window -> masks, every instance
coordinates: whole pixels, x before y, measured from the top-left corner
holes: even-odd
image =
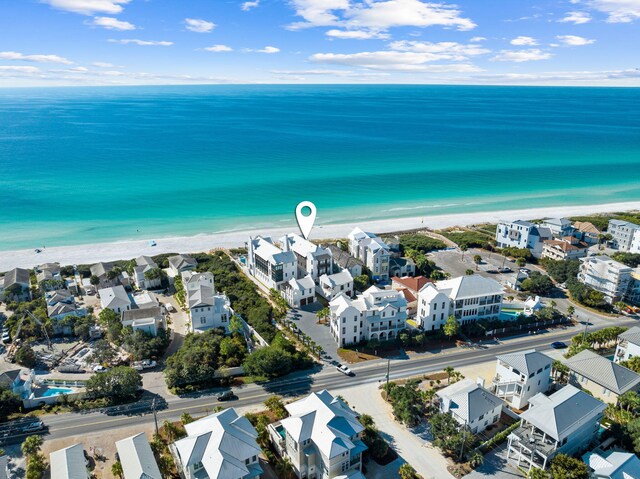
[[[483,414],[479,417],[479,421],[482,421],[480,420],[484,419],[484,414]]]
[[[344,317],[343,316],[342,321],[343,324],[346,323],[346,317]]]
[[[357,332],[357,326],[358,325],[354,326],[353,330],[355,331],[353,331],[354,333]]]
[[[196,463],[195,463],[193,467],[194,467],[194,471],[197,471],[203,468],[203,466],[202,462],[198,462]]]
[[[200,324],[206,324],[206,319],[205,317],[201,317],[200,320]]]
[[[342,334],[346,334],[346,329],[344,326],[342,329]]]

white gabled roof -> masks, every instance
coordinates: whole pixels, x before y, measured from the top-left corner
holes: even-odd
[[[300,279],[291,278],[288,283],[292,289],[300,290],[315,289],[315,283],[311,275],[308,275]]]
[[[481,296],[504,294],[504,288],[495,280],[474,274],[462,276],[448,280],[438,281],[435,285],[438,290],[446,293],[451,299],[456,300]]]
[[[453,409],[457,416],[464,419],[467,423],[471,422],[488,413],[495,409],[495,408],[504,404],[502,400],[472,380],[467,378],[450,385],[436,393],[441,398],[446,398],[451,402],[448,409]]]
[[[550,396],[539,393],[529,400],[530,408],[519,416],[558,441],[566,437],[575,430],[583,419],[595,419],[602,414],[606,407],[604,403],[571,385],[567,385]]]
[[[258,236],[254,238],[249,238],[253,246],[253,250],[254,254],[273,264],[290,263],[295,263],[296,261],[295,254],[291,251],[282,251],[281,249],[274,245],[270,237]]]
[[[320,282],[331,285],[333,287],[347,284],[353,281],[353,278],[348,269],[343,269],[339,272],[334,274],[329,275],[323,274],[320,278]]]
[[[51,477],[57,479],[88,479],[89,477],[85,462],[84,449],[82,444],[80,443],[50,453],[50,459]]]
[[[240,479],[251,472],[244,461],[260,454],[261,450],[256,441],[257,433],[249,421],[243,416],[239,416],[234,408],[230,408],[185,425],[188,436],[175,442],[174,445],[185,467],[201,462],[207,474],[210,479]]]
[[[356,448],[356,445],[349,439],[365,429],[358,420],[358,414],[338,398],[334,398],[328,391],[324,390],[317,393],[313,393],[305,398],[285,406],[291,416],[281,421],[283,427],[296,442],[301,442],[310,439],[324,457],[332,458]]]
[[[323,247],[319,246],[297,234],[291,233],[281,238],[281,244],[288,244],[290,250],[298,254],[303,257],[314,256],[312,257],[317,257],[325,255],[331,256],[330,251]]]
[[[506,354],[497,356],[497,359],[516,369],[527,376],[532,373],[536,373],[539,369],[543,369],[548,365],[552,365],[553,359],[546,355],[533,349],[524,351]]]
[[[123,470],[125,479],[162,479],[158,466],[145,433],[140,433],[133,436],[116,442],[116,446],[118,454]]]
[[[131,300],[127,293],[125,289],[122,285],[100,289],[98,292],[100,296],[101,304],[103,308],[112,308],[120,306],[120,307],[128,305],[131,305]]]

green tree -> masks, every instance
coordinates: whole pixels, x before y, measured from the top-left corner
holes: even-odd
[[[471,269],[466,269],[465,271],[465,275],[469,276],[474,274],[474,271]]]
[[[461,261],[464,262],[464,255],[467,250],[468,250],[468,246],[465,244],[463,244],[459,246],[459,248],[462,254],[461,257]]]
[[[121,462],[117,461],[112,464],[111,470],[112,474],[120,479],[124,479],[124,473]]]
[[[424,397],[418,387],[418,382],[414,381],[408,381],[404,386],[395,385],[389,389],[389,401],[392,405],[394,417],[401,422],[410,427],[417,425],[422,420],[426,407]]]
[[[95,275],[91,275],[90,280],[89,280],[91,285],[93,285],[97,290],[97,288],[100,283],[100,281],[99,277]]]
[[[23,366],[31,369],[35,367],[37,359],[35,353],[32,348],[28,345],[23,345],[16,351],[15,359],[17,363]]]
[[[388,454],[389,448],[388,444],[380,434],[376,426],[372,417],[366,414],[363,414],[358,418],[361,424],[365,427],[362,439],[365,444],[368,448],[368,452],[374,460],[380,460]]]
[[[178,436],[180,431],[176,425],[172,422],[166,419],[163,423],[162,428],[165,435],[170,443],[174,442]]]
[[[276,395],[271,395],[268,399],[264,401],[264,403],[268,410],[275,416],[277,420],[284,418],[288,415],[281,397]]]
[[[237,315],[233,315],[230,320],[229,323],[228,329],[230,334],[234,335],[235,334],[242,335],[244,332],[244,326],[242,322],[242,319]]]
[[[327,307],[320,309],[316,314],[316,315],[319,321],[322,322],[326,321],[330,316],[330,309]]]
[[[549,277],[540,273],[536,271],[534,271],[529,274],[529,277],[522,282],[521,285],[522,290],[534,293],[538,295],[545,296],[549,294],[553,287],[553,283]]]
[[[30,456],[34,455],[39,452],[42,445],[43,441],[42,437],[38,435],[33,435],[26,437],[21,446],[21,450],[24,456]]]
[[[526,264],[526,259],[522,257],[518,257],[520,258],[516,258],[516,265],[521,268],[525,266]]]
[[[528,472],[527,477],[529,479],[550,479],[548,472],[544,470],[534,467]]]
[[[476,468],[483,464],[484,460],[484,455],[478,451],[476,450],[471,452],[469,456],[469,462],[472,467]]]
[[[368,275],[365,274],[354,277],[354,287],[357,291],[361,292],[365,291],[368,287],[370,283]]]
[[[571,318],[575,312],[575,308],[573,306],[569,306],[567,309],[567,313]]]
[[[280,350],[272,346],[268,346],[256,350],[249,355],[246,359],[243,366],[246,373],[253,376],[258,376],[272,378],[286,374],[291,371],[292,363],[291,357]]]
[[[460,333],[460,325],[455,316],[451,315],[448,318],[442,328],[445,335],[450,339]]]
[[[583,462],[570,456],[560,453],[554,457],[551,463],[550,471],[553,479],[589,479],[589,471],[587,465]]]
[[[450,382],[451,377],[455,370],[452,366],[448,366],[444,368],[444,372],[447,374],[447,384],[451,383]]]
[[[415,469],[409,464],[405,463],[400,466],[398,473],[401,479],[417,479],[417,473]]]
[[[87,393],[90,397],[107,398],[115,402],[134,398],[137,392],[142,386],[142,379],[138,371],[130,367],[124,366],[117,366],[108,371],[93,376],[86,382],[86,389]]]
[[[0,388],[0,421],[6,420],[9,415],[19,410],[21,403],[20,397],[8,389],[4,388]]]
[[[276,462],[275,469],[277,476],[282,479],[295,479],[296,476],[291,462],[289,458],[285,456],[285,457],[281,458]]]
[[[186,412],[182,414],[180,419],[183,426],[190,423],[194,420],[192,416],[187,412]]]

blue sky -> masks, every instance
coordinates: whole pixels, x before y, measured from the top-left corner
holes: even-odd
[[[599,85],[640,86],[640,62],[637,53],[640,42],[640,0],[461,0],[457,2],[406,0],[5,0],[0,7],[0,86],[238,83],[421,83]]]

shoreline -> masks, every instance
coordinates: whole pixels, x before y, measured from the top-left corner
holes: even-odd
[[[0,251],[0,271],[7,271],[16,267],[29,268],[48,262],[58,262],[62,265],[91,264],[101,261],[127,260],[143,255],[153,256],[164,253],[192,253],[205,252],[218,247],[230,248],[243,246],[250,236],[261,235],[271,236],[275,239],[298,228],[279,227],[221,233],[205,233],[192,236],[157,238],[155,247],[149,246],[148,240],[122,241],[47,248],[40,253],[35,253],[33,249],[6,251]],[[465,226],[484,223],[496,223],[500,220],[529,220],[548,217],[559,217],[610,213],[623,211],[640,210],[640,201],[593,205],[548,207],[472,213],[463,213],[365,221],[360,223],[315,226],[309,238],[313,240],[344,238],[356,226],[380,234],[425,229],[434,230],[457,226]]]

